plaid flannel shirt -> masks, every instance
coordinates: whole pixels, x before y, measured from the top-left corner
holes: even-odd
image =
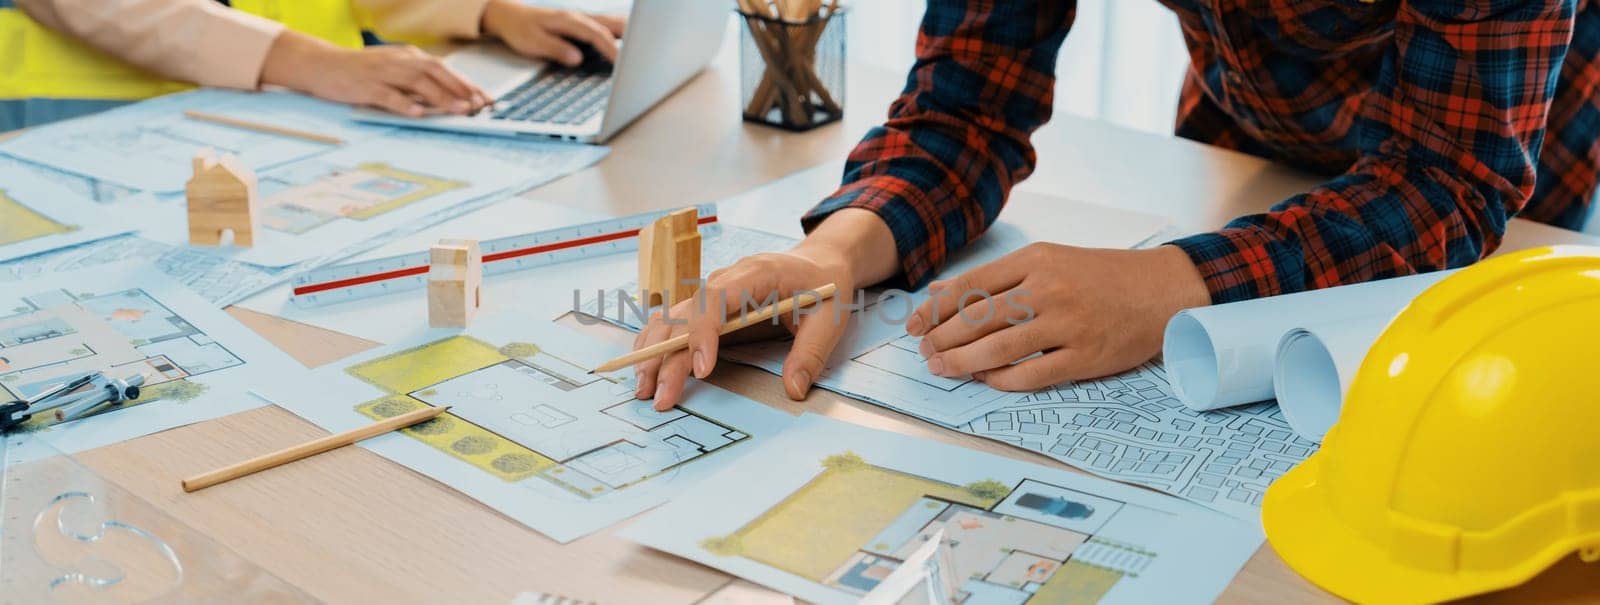
[[[1222,229],[1172,242],[1190,254],[1217,303],[1468,265],[1496,249],[1510,218],[1519,215],[1574,229],[1586,220],[1600,165],[1600,11],[1591,0],[1163,0],[1176,12],[1191,54],[1175,131],[1180,136],[1281,161],[1328,176],[1327,182],[1275,205],[1269,212],[1237,218]],[[1037,162],[1028,137],[1051,116],[1055,61],[1077,7],[1072,0],[930,0],[920,30],[916,62],[885,123],[871,131],[849,157],[842,187],[802,219],[808,230],[838,208],[857,207],[878,212],[894,233],[905,280],[918,287],[931,279],[950,252],[977,238],[996,218],[1012,186],[1029,175]]]

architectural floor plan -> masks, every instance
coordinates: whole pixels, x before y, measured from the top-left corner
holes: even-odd
[[[270,229],[292,234],[303,234],[335,220],[367,220],[454,189],[464,188],[465,183],[399,169],[382,162],[363,163],[350,166],[308,161],[295,164],[292,168],[273,172],[262,178],[258,184],[263,206],[262,224]]]
[[[346,373],[395,394],[354,407],[358,412],[376,419],[406,412],[423,405],[450,406],[453,419],[411,431],[415,438],[438,446],[440,451],[509,482],[538,478],[586,500],[629,487],[750,438],[745,432],[683,409],[656,413],[649,402],[634,399],[631,386],[597,375],[531,343],[512,343],[498,349],[469,336],[456,336],[347,368]],[[417,384],[421,379],[451,375],[432,384]]]
[[[91,373],[100,372],[108,378],[124,380],[138,374],[144,381],[139,398],[95,411],[79,419],[61,422],[52,414],[35,414],[23,427],[26,435],[50,440],[53,447],[69,453],[259,406],[264,403],[248,394],[246,385],[282,379],[300,367],[229,316],[154,270],[99,269],[39,276],[23,287],[0,287],[0,401],[20,400]]]
[[[327,144],[211,123],[184,117],[189,110],[339,137],[349,142],[387,132],[389,128],[353,124],[347,119],[349,107],[285,92],[254,93],[209,89],[165,96],[78,119],[29,130],[0,145],[6,154],[71,173],[90,175],[130,189],[154,192],[181,192],[191,172],[191,159],[199,149],[210,147],[221,153],[238,155],[245,165],[258,170],[329,151]]]
[[[788,423],[788,415],[705,384],[696,384],[685,405],[663,413],[634,398],[629,374],[590,374],[588,370],[609,359],[615,351],[563,327],[510,314],[493,314],[475,319],[472,327],[461,333],[438,332],[316,370],[316,379],[260,391],[263,396],[330,430],[343,430],[427,406],[450,406],[451,410],[441,417],[363,445],[437,479],[558,540],[569,541],[654,506],[735,457],[732,453],[775,433]]]
[[[731,467],[706,481],[712,484],[738,484],[738,490],[703,490],[684,494],[623,531],[623,535],[657,549],[684,556],[817,603],[853,603],[870,593],[926,544],[942,535],[950,601],[966,605],[1096,603],[1204,602],[1214,597],[1261,543],[1255,526],[1173,498],[1068,471],[1060,471],[898,434],[880,432],[820,416],[805,416],[791,429],[739,459]]]
[[[0,317],[0,395],[20,400],[87,373],[102,372],[119,379],[136,374],[144,376],[145,396],[122,407],[144,404],[166,397],[192,397],[198,385],[184,382],[189,378],[241,365],[244,361],[140,288],[80,296],[64,289],[21,297],[11,315]],[[49,419],[37,416],[33,421],[43,426]]]
[[[341,145],[316,155],[256,171],[262,228],[256,231],[254,245],[247,248],[206,248],[207,252],[233,260],[268,267],[282,267],[328,255],[339,257],[374,247],[389,240],[503,199],[510,189],[542,171],[503,162],[482,152],[455,152],[443,155],[419,144],[381,138]],[[162,229],[156,238],[179,246],[188,242],[187,230]]]
[[[974,605],[1005,603],[1059,603],[1070,597],[1078,602],[1095,603],[1125,577],[1137,577],[1159,554],[1141,547],[1100,538],[1094,534],[1114,518],[1124,503],[1029,479],[1014,487],[991,480],[961,487],[872,465],[851,453],[840,453],[821,461],[824,471],[782,502],[732,535],[707,539],[702,546],[716,554],[741,556],[840,590],[865,596],[940,529],[948,542],[953,577],[958,578],[954,601]],[[791,537],[810,533],[806,547],[795,548]]]

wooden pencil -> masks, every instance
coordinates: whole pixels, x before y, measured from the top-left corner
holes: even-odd
[[[411,426],[434,418],[449,410],[449,406],[439,407],[427,407],[396,416],[359,428],[315,440],[182,480],[182,487],[185,492],[192,492],[339,448],[373,437]]]
[[[804,293],[764,308],[753,314],[741,314],[738,318],[725,322],[718,332],[723,335],[770,320],[776,316],[793,313],[797,309],[811,306],[834,295],[837,290],[836,284],[829,283],[810,293]],[[683,334],[667,340],[632,352],[607,362],[594,369],[590,373],[599,373],[613,371],[687,348],[689,335]]]
[[[340,145],[344,143],[343,139],[326,135],[244,120],[190,110],[185,110],[184,115],[189,118],[244,129],[278,135],[304,139],[316,142],[334,145]]]

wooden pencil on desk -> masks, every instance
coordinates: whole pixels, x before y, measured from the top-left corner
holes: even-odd
[[[411,426],[434,418],[449,410],[449,406],[439,407],[425,407],[359,428],[322,438],[182,480],[182,487],[185,492],[192,492],[339,448],[373,437]]]
[[[792,313],[797,309],[811,306],[834,295],[837,289],[835,284],[829,283],[811,292],[801,294],[764,308],[754,314],[741,314],[738,318],[724,323],[719,330],[719,334],[725,335],[738,330],[771,320],[775,316]],[[592,370],[590,374],[608,372],[638,364],[644,361],[688,348],[688,333],[667,340],[632,352],[607,362]]]
[[[223,125],[232,127],[309,140],[316,142],[334,145],[340,145],[344,143],[343,139],[322,134],[287,128],[269,124],[255,122],[190,110],[185,110],[184,115],[189,118]]]

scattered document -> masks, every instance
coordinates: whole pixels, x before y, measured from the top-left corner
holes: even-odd
[[[876,306],[859,316],[816,381],[817,386],[966,432],[1039,452],[1098,475],[1144,485],[1194,501],[1242,519],[1257,519],[1265,487],[1316,449],[1316,443],[1294,435],[1278,408],[1271,402],[1213,412],[1190,411],[1177,400],[1161,366],[1153,362],[1122,375],[1097,380],[1065,383],[1029,394],[999,391],[969,377],[949,378],[929,374],[918,350],[921,341],[872,316],[885,312]],[[791,341],[757,342],[723,350],[722,358],[780,374]]]
[[[24,399],[90,372],[103,372],[110,378],[144,377],[141,397],[78,420],[60,422],[48,413],[39,414],[10,439],[13,459],[30,459],[29,443],[40,438],[52,447],[72,453],[257,407],[265,403],[247,393],[251,386],[294,380],[306,371],[296,362],[222,312],[154,270],[108,268],[43,276],[28,281],[25,286],[0,288],[0,396],[7,400]]]
[[[438,330],[401,344],[377,349],[317,370],[313,380],[264,382],[259,394],[332,432],[347,430],[424,406],[452,406],[451,412],[432,421],[363,442],[363,446],[444,483],[561,542],[568,542],[706,485],[701,480],[791,423],[789,415],[704,383],[695,383],[682,407],[666,412],[654,412],[650,402],[633,399],[632,372],[592,375],[590,369],[622,352],[549,322],[517,314],[480,315],[466,331]]]
[[[1143,485],[1185,498],[1242,519],[1258,519],[1261,497],[1269,483],[1316,450],[1317,443],[1294,434],[1278,407],[1270,402],[1201,413],[1187,408],[1177,398],[1164,369],[1154,361],[1125,374],[1092,381],[1070,382],[1028,394],[999,391],[969,377],[946,378],[929,373],[919,351],[920,339],[904,334],[903,320],[926,297],[924,293],[881,300],[858,313],[815,381],[816,386],[952,428],[1039,452],[1095,474]],[[754,252],[788,248],[794,240],[728,225],[721,237],[706,242],[707,270]],[[784,339],[724,348],[722,358],[780,374],[791,341]],[[1025,236],[1002,223],[990,232],[992,236],[951,262],[957,269],[973,267],[1016,248]],[[631,285],[612,290],[604,313],[587,293],[583,313],[636,331],[642,326],[637,314],[617,308],[616,297],[633,291]]]
[[[400,128],[384,135],[384,140],[397,141],[426,147],[439,153],[447,150],[492,156],[501,161],[515,165],[521,169],[524,180],[512,186],[515,190],[521,191],[544,184],[595,164],[608,155],[610,150],[603,146],[509,137],[491,136],[420,129]]]
[[[44,180],[25,170],[0,165],[0,262],[85,243],[136,230],[151,223],[148,213],[131,212],[127,207],[100,205],[57,184]]]
[[[164,96],[82,118],[37,127],[1,144],[0,153],[81,175],[94,177],[132,189],[159,192],[181,191],[192,172],[192,159],[203,147],[238,156],[243,164],[258,171],[289,161],[329,151],[334,146],[305,139],[238,128],[186,118],[183,111],[190,110],[342,138],[348,143],[387,132],[393,128],[358,124],[348,119],[349,107],[287,92],[243,92],[208,89]]]
[[[67,172],[47,166],[0,154],[0,171],[19,171],[29,174],[38,179],[48,181],[66,189],[79,196],[90,199],[100,204],[105,204],[129,198],[140,193],[139,191],[104,181],[94,177]]]
[[[241,307],[378,342],[400,342],[427,331],[425,288],[318,307],[303,307],[290,302],[292,287],[284,282],[240,302]],[[427,250],[441,238],[491,239],[600,220],[599,216],[563,205],[520,198],[513,198],[443,222],[427,230],[403,236],[377,248],[352,257],[346,262],[356,262]],[[487,276],[484,283],[481,313],[491,314],[503,311],[548,318],[561,314],[572,306],[572,293],[589,285],[587,280],[597,275],[611,275],[613,280],[626,279],[636,265],[633,253],[583,260],[582,271],[574,271],[572,265],[560,265]],[[588,292],[583,295],[591,299],[595,294]]]
[[[161,270],[218,306],[227,306],[282,283],[301,271],[363,253],[387,242],[419,243],[438,239],[421,234],[432,226],[494,205],[496,197],[485,197],[441,209],[420,219],[392,227],[365,240],[351,242],[331,252],[285,267],[264,267],[225,258],[226,249],[175,246],[132,235],[113,238],[0,264],[0,283],[29,279],[36,276],[110,263],[156,263]],[[533,164],[533,181],[526,180],[531,171],[523,170],[519,186],[536,186],[587,166],[605,155],[604,147],[558,145],[546,147],[528,147],[521,153],[538,155],[547,161]],[[546,204],[535,207],[515,206],[511,210],[524,210],[539,214],[497,213],[492,217],[517,233],[524,230],[519,224],[538,225],[588,215],[580,213],[561,214],[561,207]],[[143,206],[144,200],[132,200],[138,210],[153,212],[169,221],[165,238],[170,242],[183,240],[187,236],[177,230],[184,224],[181,201],[171,200],[168,207]],[[370,323],[385,330],[398,324]],[[624,279],[628,273],[622,270],[613,281]],[[555,219],[546,220],[542,213],[555,213]],[[397,338],[373,338],[389,343]],[[464,228],[479,225],[482,221],[468,223]],[[463,237],[471,236],[463,229]]]
[[[1027,395],[996,390],[969,377],[942,377],[929,373],[919,351],[920,339],[904,334],[904,319],[925,297],[925,293],[879,300],[857,315],[815,381],[816,386],[969,433],[1037,451],[1093,473],[1166,491],[1242,519],[1258,519],[1261,497],[1270,482],[1314,451],[1317,444],[1293,433],[1279,409],[1270,402],[1215,412],[1197,412],[1182,406],[1159,363],[1146,364],[1127,374],[1093,381],[1069,382]],[[787,248],[794,240],[730,226],[720,238],[706,241],[707,256],[725,263],[751,252]],[[951,263],[955,270],[974,267],[1018,247],[1027,237],[1003,222]],[[724,348],[722,358],[779,374],[791,343],[785,339]],[[602,316],[593,301],[588,299],[584,312],[637,331],[640,326],[637,315],[611,306]]]
[[[231,261],[185,247],[175,247],[131,235],[125,235],[0,264],[0,284],[11,282],[29,283],[44,276],[95,267],[114,266],[121,271],[135,271],[142,267],[150,265],[218,308],[230,305],[244,297],[287,279],[288,270],[277,270]]]
[[[856,603],[940,531],[948,538],[950,574],[968,605],[1007,603],[1141,603],[1208,602],[1216,598],[1264,540],[1257,523],[1240,521],[1170,497],[1084,475],[808,415],[779,437],[759,446],[707,481],[706,485],[730,485],[738,489],[696,490],[683,494],[621,532],[623,536],[817,603]]]
[[[459,206],[490,203],[512,193],[510,189],[538,172],[493,159],[488,154],[459,152],[441,153],[427,147],[380,138],[345,146],[257,173],[260,220],[252,247],[204,247],[211,254],[259,266],[281,267],[336,252],[361,241],[376,246],[374,238],[397,227],[421,228],[437,222],[433,214]],[[151,239],[184,246],[189,239],[185,206],[173,203],[163,228],[149,232]]]
[[[1269,402],[1203,413],[1188,409],[1176,399],[1161,365],[1151,362],[1123,374],[1095,380],[1064,383],[1026,395],[957,429],[1041,453],[1086,471],[1163,491],[1252,522],[1259,518],[1262,496],[1270,483],[1314,452],[1318,444],[1294,434],[1278,407]]]
[[[918,350],[920,340],[906,335],[903,326],[912,311],[926,298],[926,291],[868,300],[869,307],[856,316],[815,381],[819,386],[950,427],[958,426],[1015,401],[1015,394],[994,390],[970,377],[948,378],[929,374]],[[788,249],[795,240],[754,230],[727,226],[723,236],[706,242],[702,271],[708,272],[754,253]],[[952,259],[943,273],[951,277],[1003,256],[1036,240],[1025,229],[1004,219]],[[727,349],[723,357],[778,373],[790,346],[787,339]],[[1164,227],[1165,221],[1151,220],[1142,229],[1109,231],[1098,234],[1085,226],[1073,243],[1102,247],[1127,247],[1137,245]],[[590,299],[583,308],[586,313],[637,331],[643,324],[638,314],[627,313],[614,302],[618,294],[627,295],[637,290],[631,282],[598,299],[611,304],[609,309],[600,309],[596,300]],[[1080,214],[1091,217],[1094,211],[1085,209]]]

